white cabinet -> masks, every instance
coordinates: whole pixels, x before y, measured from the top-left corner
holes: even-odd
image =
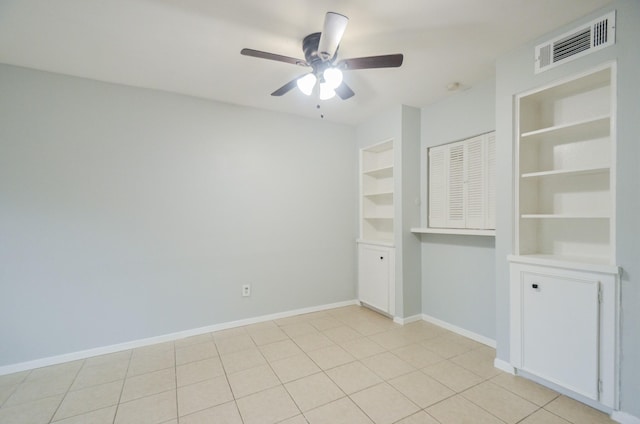
[[[511,271],[511,362],[514,367],[567,389],[574,393],[599,402],[608,407],[614,407],[616,400],[616,348],[618,289],[618,275],[613,273],[579,271],[568,269],[519,263],[517,258],[512,258]]]
[[[393,242],[394,230],[394,157],[393,141],[387,141],[361,150],[360,155],[361,201],[360,209],[361,217],[361,239],[373,241]]]
[[[387,314],[394,315],[395,311],[395,248],[360,242],[358,245],[358,261],[359,265],[358,280],[358,295],[361,302]]]
[[[517,104],[516,189],[518,200],[516,204],[516,254],[537,256],[579,263],[614,264],[615,168],[614,94],[614,67],[608,67],[538,90],[518,96]]]
[[[428,152],[429,175],[428,210],[428,228],[487,229],[495,228],[495,133],[493,132],[457,142],[430,148]]]

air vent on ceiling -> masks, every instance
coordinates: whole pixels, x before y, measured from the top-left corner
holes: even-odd
[[[535,47],[535,73],[545,71],[561,64],[614,44],[615,42],[615,10],[606,15],[557,37],[550,40]]]

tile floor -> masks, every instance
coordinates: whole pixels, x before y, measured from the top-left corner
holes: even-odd
[[[243,327],[0,377],[0,424],[205,424],[304,424],[365,424],[440,424],[486,423],[563,424],[612,423],[606,415],[529,381],[503,373],[493,367],[495,350],[424,321],[400,326],[377,314],[361,307],[351,306]]]

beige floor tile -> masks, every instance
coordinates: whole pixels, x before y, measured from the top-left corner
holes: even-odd
[[[14,384],[16,385],[8,385],[0,386],[0,407],[3,407],[2,406],[6,400],[10,397],[17,388],[19,384]]]
[[[278,328],[272,328],[256,333],[250,335],[256,345],[259,346],[272,343],[279,341],[285,340],[289,340],[289,336],[285,332]]]
[[[275,321],[267,321],[249,325],[244,327],[249,335],[259,334],[270,330],[279,328]]]
[[[486,379],[494,377],[503,372],[494,367],[495,354],[495,350],[490,348],[483,348],[479,349],[475,349],[452,358],[451,361],[461,366]]]
[[[395,389],[386,383],[382,383],[351,395],[350,398],[377,424],[390,424],[414,414],[420,410],[420,408]]]
[[[281,385],[273,388],[245,397],[236,401],[241,415],[245,424],[273,424],[298,415],[301,413],[285,389]]]
[[[606,424],[615,423],[607,415],[588,406],[565,396],[560,396],[545,406],[545,409],[575,424]]]
[[[368,338],[363,338],[354,340],[339,344],[342,347],[356,358],[361,359],[372,356],[382,353],[386,351],[386,349],[374,342]]]
[[[259,347],[259,349],[267,360],[267,361],[271,362],[282,359],[299,354],[304,352],[291,340],[284,340],[281,341],[265,345]]]
[[[225,376],[221,376],[213,379],[207,380],[187,386],[180,387],[177,394],[178,404],[178,410],[179,416],[183,416],[231,401],[233,397],[230,387]]]
[[[94,386],[67,393],[55,415],[53,420],[59,420],[92,411],[115,405],[117,405],[122,388],[122,381],[117,381],[97,386]]]
[[[360,362],[351,362],[351,363],[340,366],[327,371],[327,374],[345,393],[350,394],[378,384],[382,382],[381,378],[366,367]]]
[[[86,359],[84,364],[84,368],[100,365],[111,362],[128,361],[131,359],[132,354],[132,350],[125,350],[108,354],[91,357]]]
[[[112,424],[113,422],[116,410],[116,405],[78,415],[58,421],[53,421],[52,424]]]
[[[328,377],[323,373],[319,373],[285,384],[287,390],[301,411],[305,412],[338,399],[344,397],[345,393]]]
[[[178,366],[176,369],[177,373],[177,385],[180,387],[224,375],[224,371],[220,357],[214,357],[205,360],[193,362]]]
[[[347,326],[341,326],[328,329],[323,331],[323,334],[336,343],[342,343],[359,339],[365,337],[359,333],[355,330]]]
[[[0,423],[5,424],[45,424],[49,423],[54,413],[62,401],[63,395],[57,395],[51,397],[13,406],[6,406],[0,409]]]
[[[131,358],[132,360],[140,357],[155,356],[161,356],[165,355],[170,352],[173,353],[175,349],[175,345],[173,341],[159,343],[141,347],[133,350]]]
[[[85,360],[76,361],[35,369],[27,376],[24,382],[31,382],[42,379],[55,380],[72,380],[76,377]]]
[[[218,349],[220,355],[225,355],[249,349],[255,348],[255,344],[252,338],[247,334],[243,334],[230,337],[225,337],[218,339],[216,338],[215,342]]]
[[[0,375],[0,387],[15,386],[23,382],[31,372],[30,370],[25,371],[4,375]]]
[[[372,357],[366,358],[360,361],[367,367],[378,375],[384,380],[391,379],[417,370],[405,361],[388,352],[386,352]]]
[[[354,361],[354,357],[339,346],[336,345],[308,352],[308,355],[321,369],[326,370]]]
[[[304,416],[303,415],[300,415],[293,417],[280,422],[279,424],[308,424],[308,422]]]
[[[348,398],[343,398],[309,411],[304,414],[310,424],[373,424],[373,421],[366,416],[361,409]]]
[[[284,383],[286,383],[321,371],[319,367],[305,354],[301,354],[293,356],[284,359],[272,362],[271,366],[279,378]]]
[[[114,424],[160,424],[177,418],[176,397],[176,392],[174,390],[162,393],[120,404],[119,403]]]
[[[12,406],[66,393],[72,383],[73,376],[64,375],[58,378],[54,377],[50,378],[44,377],[37,380],[26,380],[21,384],[15,390],[4,403],[4,407]]]
[[[301,315],[297,315],[281,318],[274,320],[274,321],[277,325],[281,327],[302,323],[309,321],[309,318],[305,315],[307,314],[303,314]]]
[[[212,333],[206,333],[202,334],[183,338],[175,341],[174,344],[176,349],[182,348],[196,344],[199,344],[213,341]]]
[[[235,402],[232,401],[227,403],[203,410],[186,416],[180,417],[180,424],[242,424],[242,420],[241,418]]]
[[[484,380],[481,377],[462,367],[447,360],[435,364],[421,369],[422,371],[445,385],[455,391],[460,392],[478,384]]]
[[[523,424],[570,424],[570,422],[543,409],[540,409],[519,423]]]
[[[140,353],[136,355],[136,351],[134,349],[134,355],[130,362],[127,374],[128,377],[147,373],[163,369],[175,367],[175,354],[173,350],[159,349],[155,351],[149,349],[148,352],[153,352],[146,355]]]
[[[290,324],[281,327],[281,330],[285,332],[289,337],[295,337],[310,334],[318,333],[318,329],[313,326],[309,323],[305,322],[299,322],[297,323]]]
[[[421,411],[417,413],[404,419],[397,422],[396,424],[440,424],[436,420],[424,411]]]
[[[427,413],[435,418],[442,424],[504,424],[502,421],[466,399],[460,395],[456,395],[432,406],[426,409]]]
[[[242,336],[247,336],[248,334],[244,327],[236,327],[228,329],[212,332],[211,334],[216,344],[221,340],[229,338],[237,337]]]
[[[422,408],[425,408],[434,404],[455,394],[455,392],[420,371],[417,371],[412,373],[404,375],[388,381],[391,385],[413,402]]]
[[[223,366],[227,374],[232,374],[247,369],[256,367],[267,363],[260,351],[255,347],[249,349],[236,352],[229,354],[225,354],[221,357]]]
[[[318,349],[331,346],[336,344],[324,335],[320,333],[311,333],[303,335],[300,336],[292,337],[293,341],[304,351],[307,352]]]
[[[393,330],[387,331],[369,336],[369,338],[386,349],[391,350],[406,346],[414,343],[414,340],[413,340],[400,332],[398,328]]]
[[[333,328],[338,327],[343,325],[343,323],[332,317],[328,317],[326,318],[322,318],[316,319],[309,321],[309,324],[319,331],[324,331]]]
[[[235,400],[263,390],[280,385],[280,381],[272,370],[270,366],[266,365],[262,365],[251,369],[241,371],[237,373],[228,375],[228,378]]]
[[[485,382],[462,393],[464,397],[489,412],[508,423],[514,424],[531,414],[538,409],[538,406],[520,397],[505,389],[490,382]]]
[[[71,390],[75,390],[88,387],[124,379],[129,365],[129,359],[121,359],[96,364],[88,366],[87,364],[80,370],[71,387]]]
[[[558,393],[534,382],[521,377],[503,373],[500,374],[489,381],[501,386],[539,406],[543,406],[559,396]]]
[[[444,358],[437,354],[427,349],[423,346],[419,344],[413,344],[393,350],[392,353],[404,360],[416,368],[423,368],[435,364],[444,360]]]
[[[162,370],[127,378],[124,383],[121,398],[121,402],[126,402],[135,399],[171,390],[176,388],[176,377],[174,368],[170,368]]]
[[[460,340],[446,336],[440,336],[433,339],[423,341],[421,344],[428,349],[447,359],[460,355],[471,350],[475,347],[479,347],[481,345],[476,346],[468,343],[462,342]]]
[[[218,353],[214,341],[208,341],[206,342],[197,344],[193,344],[180,348],[176,348],[175,352],[176,360],[176,365],[180,365],[213,357],[217,357]]]

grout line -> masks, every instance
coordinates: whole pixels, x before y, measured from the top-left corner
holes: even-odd
[[[133,356],[133,349],[131,349],[129,355],[127,367],[125,371],[124,377],[121,388],[117,403],[116,404],[116,409],[114,412],[113,421],[112,419],[112,424],[115,424],[115,422],[118,412],[120,405],[120,401],[121,401],[125,383],[127,378],[128,373],[131,363]]]
[[[69,386],[65,392],[57,407],[49,420],[49,423],[53,422],[54,418],[60,407],[66,398],[66,397],[71,390],[71,386],[72,387],[81,371],[84,367],[86,363],[86,359],[83,359],[81,365],[78,369]]]

